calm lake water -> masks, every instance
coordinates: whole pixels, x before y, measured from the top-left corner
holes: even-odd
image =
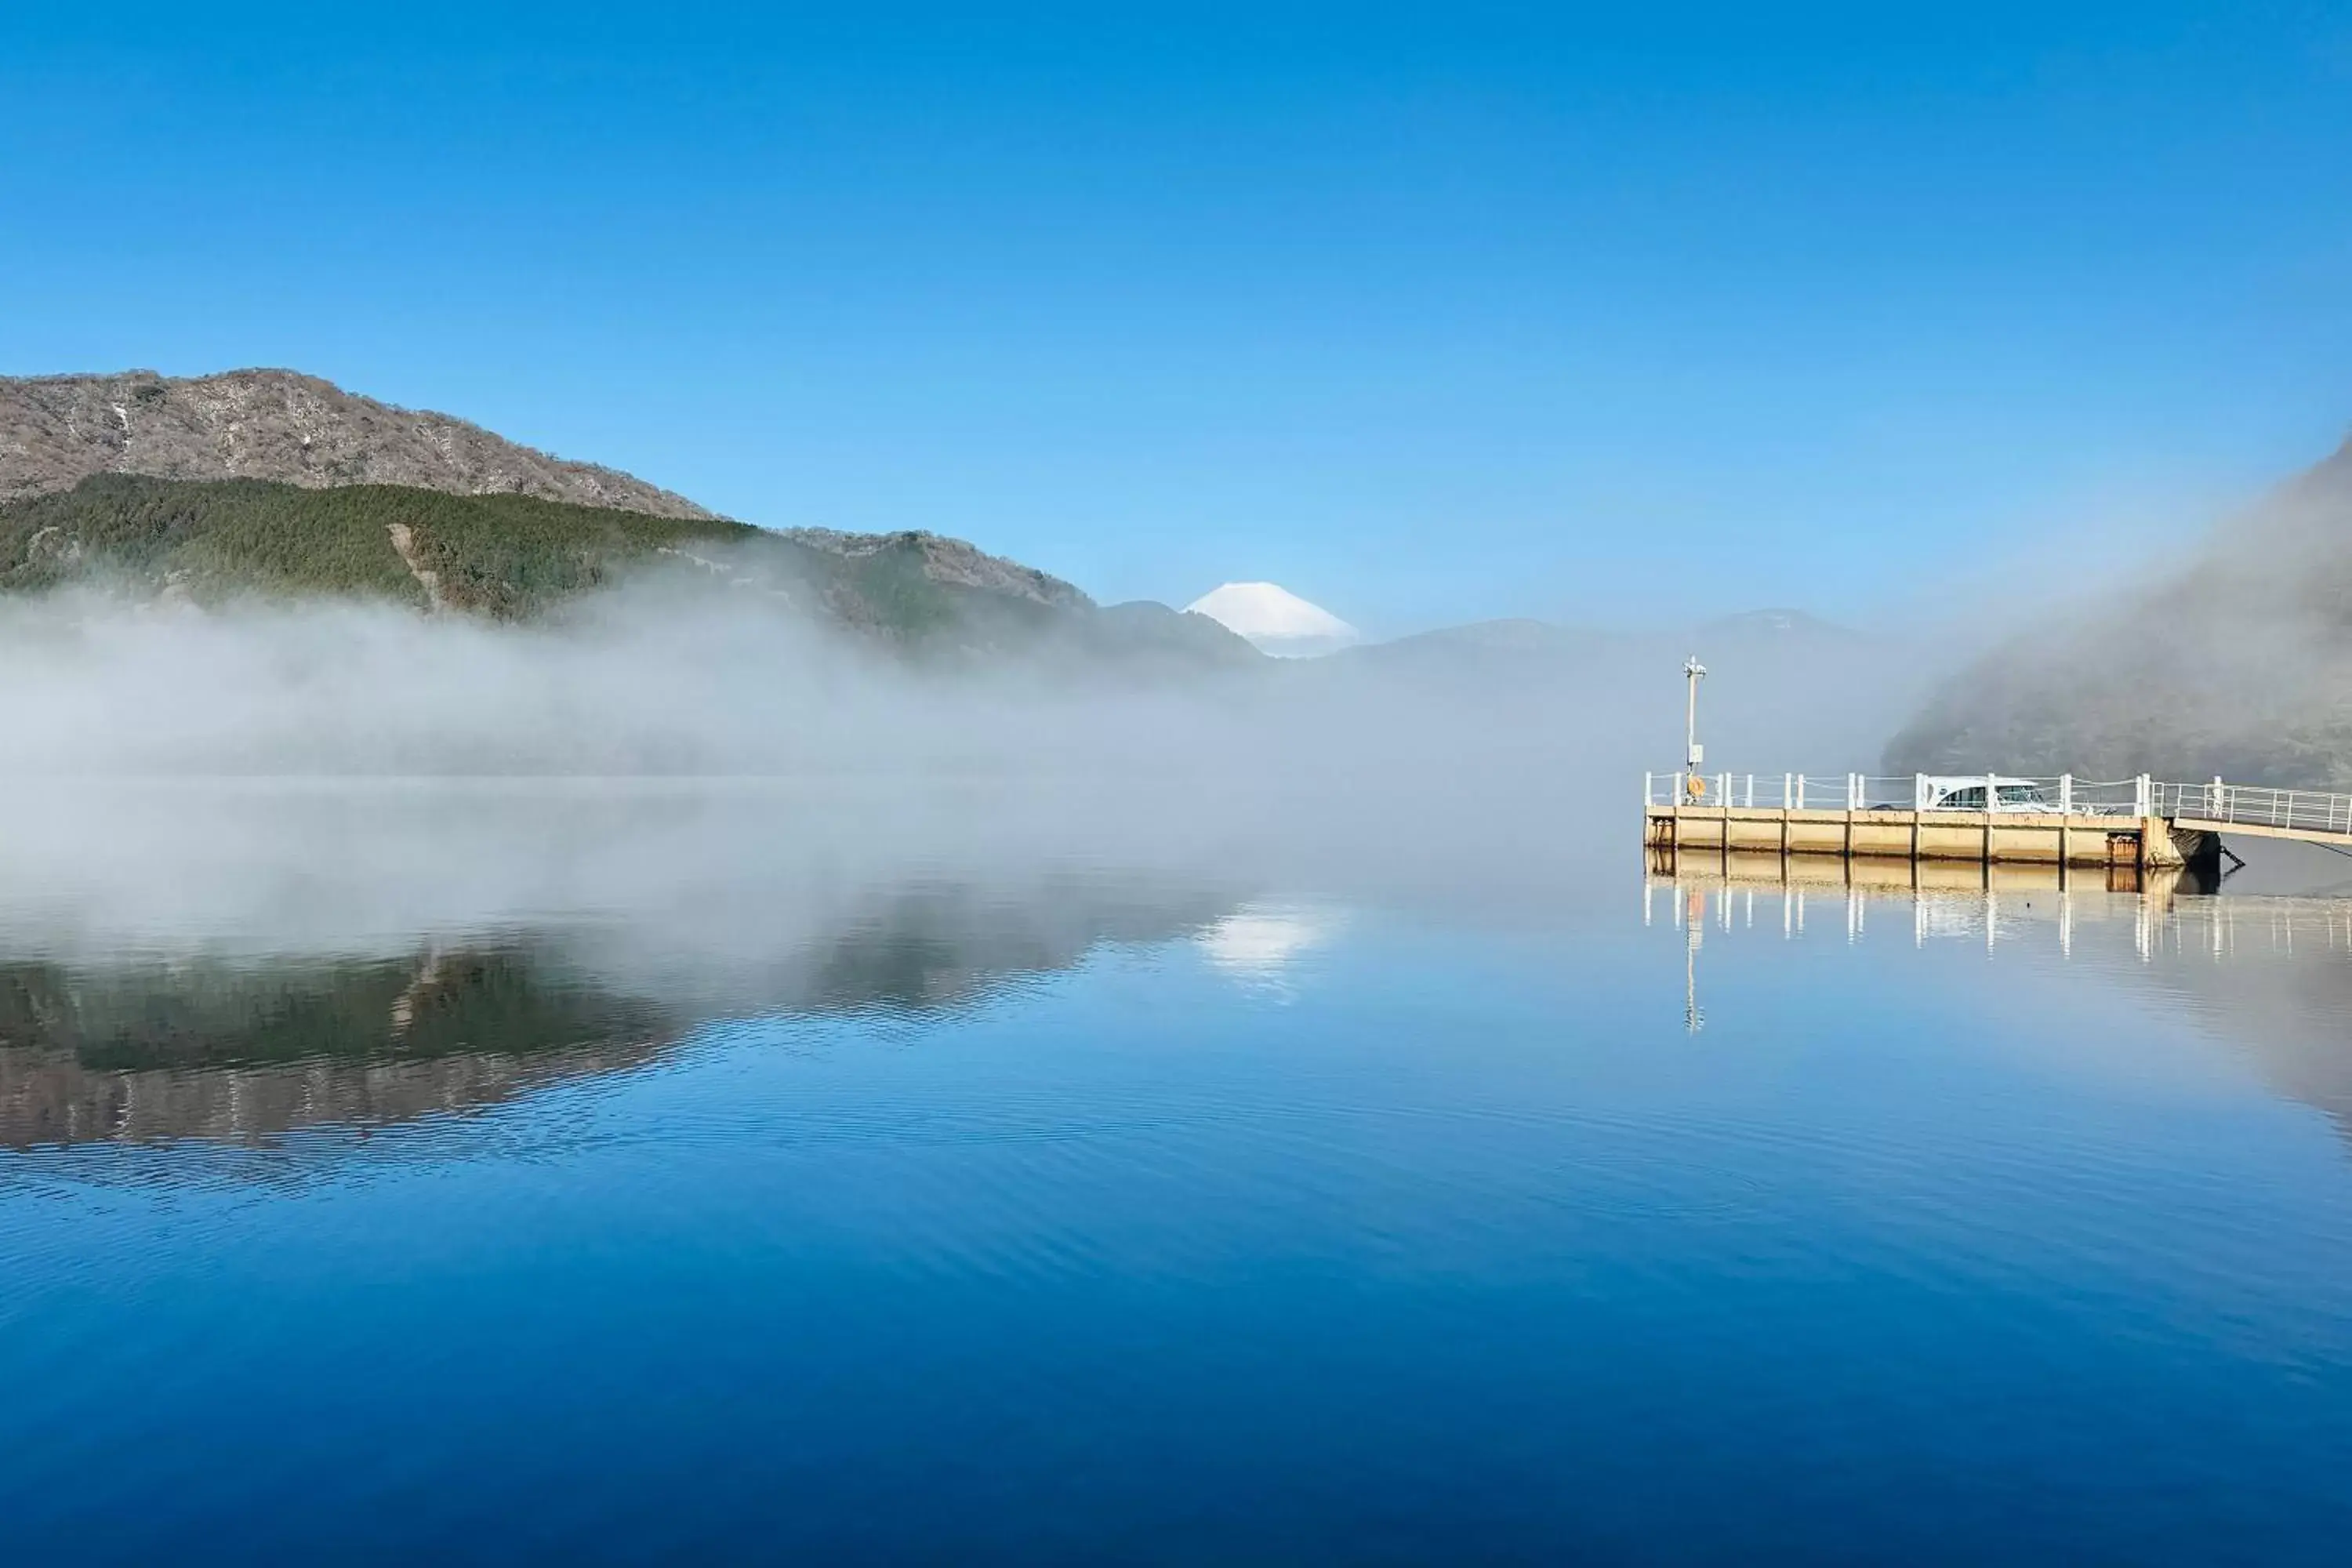
[[[2352,901],[2280,893],[1785,887],[1747,868],[1646,877],[1632,841],[1577,854],[1402,855],[1393,842],[1283,854],[1235,829],[1027,815],[746,799],[381,792],[15,814],[0,874],[0,1534],[8,1562],[599,1560],[2342,1563],[2352,1509]]]

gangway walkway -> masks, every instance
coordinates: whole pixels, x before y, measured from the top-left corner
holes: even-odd
[[[2151,784],[2153,811],[2179,830],[2236,834],[2304,841],[2352,851],[2352,795],[2281,789],[2226,783],[2217,778],[2207,784]]]

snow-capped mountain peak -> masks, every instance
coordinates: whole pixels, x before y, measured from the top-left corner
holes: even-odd
[[[1227,583],[1185,606],[1188,611],[1210,617],[1271,655],[1301,656],[1328,652],[1361,639],[1356,629],[1332,614],[1272,583]]]

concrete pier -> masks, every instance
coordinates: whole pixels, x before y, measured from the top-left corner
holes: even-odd
[[[1885,858],[1912,860],[2134,868],[2139,870],[2180,867],[2208,852],[2208,833],[2178,830],[2162,816],[1874,808],[1854,809],[1671,804],[1645,807],[1644,847],[1686,855],[1692,852]]]

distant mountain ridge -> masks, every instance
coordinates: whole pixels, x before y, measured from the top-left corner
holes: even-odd
[[[325,380],[288,370],[247,369],[184,379],[150,372],[0,378],[0,503],[67,490],[93,475],[114,472],[169,479],[256,479],[314,489],[360,484],[396,485],[458,495],[505,494],[673,518],[708,518],[715,515],[687,498],[613,468],[551,457],[448,415],[404,409],[344,391]]]
[[[793,528],[774,531],[774,536],[850,561],[869,559],[889,552],[912,552],[930,579],[957,587],[1006,594],[1060,608],[1091,607],[1093,600],[1072,584],[1009,559],[987,554],[966,542],[926,531],[903,531],[883,534],[860,534],[819,528]]]
[[[1520,617],[1467,623],[1358,646],[1337,657],[1341,661],[1391,668],[1465,668],[1496,663],[1590,658],[1612,653],[1655,654],[1671,647],[1708,657],[1713,649],[1729,647],[1743,651],[1778,647],[1859,645],[1866,641],[1863,635],[1798,610],[1773,608],[1745,612],[1701,623],[1683,631],[1618,631]]]
[[[1311,677],[1366,692],[1412,691],[1458,715],[1482,715],[1489,727],[1554,730],[1630,769],[1678,766],[1684,751],[1685,659],[1695,654],[1709,670],[1699,698],[1700,727],[1713,765],[1772,770],[1851,768],[1874,752],[1917,700],[1916,666],[1895,637],[1847,628],[1793,609],[1769,608],[1657,629],[1628,630],[1517,618],[1471,623],[1350,648],[1313,662]]]

